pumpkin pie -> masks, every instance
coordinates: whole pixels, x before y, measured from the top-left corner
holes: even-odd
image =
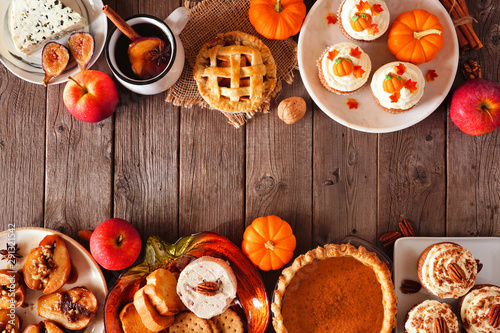
[[[310,333],[339,332],[387,333],[391,332],[395,325],[396,305],[396,298],[390,272],[386,264],[379,259],[376,254],[368,251],[362,247],[357,248],[348,244],[329,244],[322,247],[318,247],[295,259],[291,266],[283,270],[274,295],[274,301],[271,307],[273,314],[273,325],[277,333],[285,333],[306,332]]]

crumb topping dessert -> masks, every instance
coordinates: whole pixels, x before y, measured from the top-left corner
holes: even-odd
[[[500,333],[500,287],[491,285],[485,285],[479,288],[471,290],[462,300],[460,309],[460,313],[463,324],[468,333]]]
[[[453,313],[450,305],[445,303],[441,303],[435,300],[427,300],[419,304],[409,311],[407,320],[405,324],[405,329],[407,333],[438,332],[458,333],[459,331],[458,320],[455,314]]]
[[[389,28],[390,18],[389,10],[385,2],[381,0],[371,1],[373,0],[345,0],[340,10],[340,17],[342,24],[342,26],[346,33],[355,39],[360,40],[371,41],[381,36]]]

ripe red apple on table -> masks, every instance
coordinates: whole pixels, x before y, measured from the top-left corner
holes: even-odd
[[[71,114],[78,119],[83,121],[92,123],[101,121],[112,115],[116,108],[119,100],[117,87],[113,80],[105,73],[93,70],[86,70],[78,73],[69,80],[65,87],[63,94],[63,100],[66,107]]]
[[[500,126],[500,85],[492,80],[477,78],[467,81],[457,88],[453,95],[450,107],[450,118],[464,133],[472,135],[479,135],[488,133],[493,131]]]
[[[95,260],[104,268],[110,270],[119,270],[124,269],[132,265],[138,257],[141,251],[141,239],[139,234],[132,224],[122,219],[116,218],[112,218],[101,223],[97,227],[92,233],[90,240],[90,251]]]

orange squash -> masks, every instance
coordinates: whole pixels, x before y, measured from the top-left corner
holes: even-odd
[[[283,40],[297,34],[300,30],[304,19],[306,15],[306,7],[303,0],[251,0],[249,11],[249,18],[251,23],[258,33],[269,39]]]
[[[400,76],[388,74],[385,78],[383,84],[383,89],[388,93],[392,93],[400,91],[404,85],[403,79]]]
[[[341,77],[349,75],[353,71],[354,67],[352,60],[351,60],[347,58],[340,58],[340,57],[335,59],[335,63],[333,69],[334,74],[337,76]]]
[[[296,239],[290,226],[287,222],[276,216],[271,215],[264,217],[260,217],[254,220],[246,229],[243,236],[242,249],[249,259],[260,269],[264,271],[275,270],[281,268],[292,259],[296,244]]]
[[[417,65],[432,60],[442,48],[444,44],[443,27],[436,16],[422,9],[408,11],[401,14],[396,18],[389,31],[388,40],[388,47],[391,53],[400,61],[406,61]]]
[[[350,23],[352,28],[356,31],[359,32],[364,30],[370,27],[372,22],[372,18],[369,14],[363,13],[356,13],[355,16],[351,17]]]

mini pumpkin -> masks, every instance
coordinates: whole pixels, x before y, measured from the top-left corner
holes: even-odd
[[[258,33],[269,39],[283,40],[297,34],[300,30],[304,19],[306,15],[306,7],[303,0],[251,0],[249,11],[249,18],[251,23]]]
[[[340,58],[340,57],[335,59],[335,63],[333,69],[334,74],[337,76],[341,77],[349,75],[353,71],[354,67],[352,60],[348,58]]]
[[[369,14],[363,13],[359,13],[359,12],[354,15],[356,16],[351,17],[350,23],[352,28],[356,31],[359,32],[364,30],[370,27],[372,22],[372,18]]]
[[[410,62],[417,65],[432,60],[442,48],[444,44],[443,27],[436,16],[422,9],[408,11],[401,14],[396,18],[389,31],[388,40],[388,47],[390,51],[398,60]]]
[[[260,217],[254,220],[246,229],[243,236],[242,249],[255,266],[264,271],[275,270],[281,268],[292,259],[296,244],[296,239],[290,226],[287,222],[276,216],[271,215],[264,217]]]
[[[400,91],[403,88],[404,84],[403,79],[398,75],[387,74],[384,80],[383,85],[383,89],[388,93],[392,93]]]

